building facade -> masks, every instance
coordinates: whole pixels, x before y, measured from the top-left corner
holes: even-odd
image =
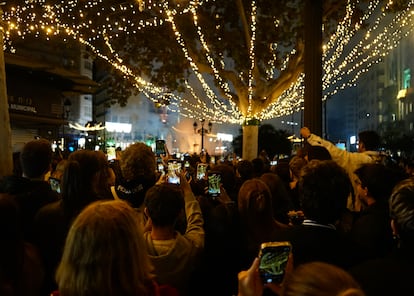
[[[69,121],[83,121],[92,116],[92,96],[83,94],[93,94],[99,85],[92,80],[92,60],[90,56],[85,54],[76,44],[72,45],[68,43],[52,42],[43,43],[32,40],[26,40],[17,44],[15,53],[5,53],[5,60],[7,91],[9,107],[10,123],[12,131],[12,146],[16,153],[25,143],[38,137],[46,138],[64,150],[67,146],[65,142],[72,142],[71,131],[68,124]]]

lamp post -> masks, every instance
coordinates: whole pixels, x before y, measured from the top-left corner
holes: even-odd
[[[198,128],[198,125],[196,121],[193,122],[194,133],[197,133],[201,135],[201,152],[204,152],[204,136],[207,134],[211,133],[212,128],[212,124],[210,121],[208,124],[208,129],[204,128],[205,120],[206,119],[200,119],[201,127],[200,129],[196,129]]]
[[[70,110],[72,104],[70,100],[67,97],[64,101],[63,106],[63,112],[62,116],[65,121],[62,126],[62,150],[66,149],[65,148],[65,128],[66,122],[69,118]]]

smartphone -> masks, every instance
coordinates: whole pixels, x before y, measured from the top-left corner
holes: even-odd
[[[155,150],[156,157],[157,156],[159,156],[163,154],[166,154],[165,147],[165,140],[156,140],[155,145],[156,145]]]
[[[115,147],[107,147],[107,159],[108,161],[112,160],[116,158],[116,152]]]
[[[167,177],[167,182],[173,184],[180,184],[180,178],[181,166],[181,162],[174,160],[175,161],[170,161],[168,162]]]
[[[218,172],[208,172],[207,178],[208,180],[208,195],[213,198],[219,196],[220,194],[221,174]]]
[[[197,166],[197,173],[196,175],[198,180],[200,180],[204,179],[206,174],[207,168],[207,164],[203,163],[199,163]]]
[[[260,248],[259,255],[259,273],[263,283],[281,283],[283,280],[290,255],[292,251],[292,246],[290,242],[285,241],[283,242],[270,242],[262,243]]]
[[[190,167],[190,164],[188,160],[187,159],[184,163],[184,166],[186,169]]]
[[[60,180],[56,178],[50,177],[49,180],[50,185],[52,190],[58,192],[59,194],[61,190],[60,187]]]
[[[277,160],[274,160],[270,162],[271,167],[272,166],[277,165],[278,161],[277,163]]]

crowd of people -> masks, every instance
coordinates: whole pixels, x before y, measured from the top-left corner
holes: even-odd
[[[250,296],[273,295],[286,296],[311,295],[409,295],[414,293],[409,277],[414,264],[412,249],[414,242],[414,179],[406,166],[387,161],[377,150],[381,142],[378,135],[371,131],[359,134],[359,152],[348,152],[319,137],[305,127],[300,130],[306,145],[295,154],[273,166],[263,154],[252,160],[210,162],[206,155],[195,155],[185,160],[185,166],[168,154],[157,157],[149,146],[137,142],[119,153],[117,158],[109,161],[104,153],[99,151],[78,150],[63,158],[55,159],[49,142],[41,139],[28,142],[21,151],[13,175],[0,179],[0,295],[10,296],[31,295],[35,296],[146,295],[197,295]],[[263,282],[258,254],[262,244],[267,242],[289,242],[290,252],[282,282]],[[220,186],[211,194],[208,189],[214,171],[214,183],[219,175]],[[167,177],[172,167],[179,178],[172,185]],[[206,173],[200,173],[201,168],[206,168]]]

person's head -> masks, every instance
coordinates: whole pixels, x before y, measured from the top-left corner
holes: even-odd
[[[241,179],[246,180],[251,179],[253,176],[253,165],[251,161],[247,160],[242,160],[238,162],[236,168],[237,172]]]
[[[357,190],[356,194],[363,204],[369,205],[379,200],[379,202],[388,200],[393,188],[399,180],[397,180],[397,175],[393,173],[393,171],[382,164],[369,163],[371,164],[364,164],[354,172],[357,177],[356,183],[357,185]]]
[[[380,136],[374,131],[363,131],[358,134],[359,143],[358,144],[358,150],[359,152],[370,151],[374,151],[378,149],[380,145],[381,139],[380,141]]]
[[[306,143],[305,149],[306,153],[306,157],[307,161],[310,161],[314,159],[321,160],[331,160],[332,158],[329,152],[325,147],[321,146],[314,146],[307,144]]]
[[[273,219],[272,196],[269,188],[264,181],[257,178],[253,178],[244,182],[240,188],[238,195],[238,207],[241,218],[244,224],[250,225],[264,223]]]
[[[135,180],[139,178],[147,179],[152,181],[155,177],[156,167],[156,159],[155,155],[150,147],[143,143],[134,143],[125,149],[122,153],[120,162],[120,166],[123,178],[127,181]]]
[[[343,212],[346,208],[347,203],[347,199],[351,189],[351,184],[346,171],[335,162],[330,160],[321,161],[317,160],[311,160],[302,170],[302,174],[299,180],[299,195],[301,207],[306,218],[324,224],[335,224]]]
[[[96,199],[109,197],[106,195],[109,190],[109,186],[108,182],[109,176],[109,166],[105,154],[99,151],[85,150],[78,150],[70,154],[64,172],[63,176],[61,192],[64,205],[69,214],[77,213],[85,206]]]
[[[264,181],[269,188],[272,198],[272,202],[273,212],[274,218],[280,222],[287,224],[289,223],[289,220],[287,214],[293,207],[290,197],[285,185],[280,177],[275,173],[268,172],[270,173],[265,173],[259,178]]]
[[[302,168],[307,164],[307,160],[305,158],[298,156],[294,156],[289,162],[289,168],[291,175],[292,182],[294,180],[298,180],[300,176]]]
[[[283,285],[283,290],[282,295],[287,296],[356,296],[363,296],[365,295],[358,284],[348,272],[336,266],[327,263],[319,262],[310,262],[298,266],[292,273],[287,275]]]
[[[254,158],[251,162],[253,166],[253,176],[256,177],[260,177],[267,169],[266,164],[263,158],[257,157],[258,158]]]
[[[62,258],[56,273],[56,279],[61,296],[86,296],[95,295],[114,296],[123,295],[128,296],[149,295],[147,288],[150,284],[153,278],[151,273],[153,269],[148,256],[142,230],[137,216],[137,212],[124,201],[114,200],[110,201],[100,201],[92,203],[83,210],[74,221],[67,236]]]
[[[163,183],[161,184],[155,185],[149,189],[146,193],[144,202],[145,208],[145,212],[149,217],[151,219],[154,226],[163,227],[173,227],[179,218],[181,213],[184,208],[184,199],[182,190],[178,186],[174,184]]]
[[[391,224],[394,234],[395,235],[399,236],[401,245],[406,246],[414,247],[414,179],[410,178],[397,184],[394,189],[389,200],[389,204],[390,214],[392,220]]]
[[[51,145],[48,140],[42,139],[37,139],[29,142],[25,144],[20,154],[20,162],[24,176],[28,178],[41,178],[49,171],[51,167],[52,157],[53,151],[52,153]]]
[[[156,158],[151,148],[143,143],[134,143],[128,147],[122,152],[119,164],[122,177],[122,182],[119,182],[116,186],[116,191],[119,197],[130,202],[133,207],[138,207],[142,205],[146,190],[155,184],[156,180]]]
[[[274,172],[282,179],[285,184],[289,184],[289,183],[291,180],[289,164],[290,159],[288,158],[282,158],[284,159],[279,159],[277,164],[278,165],[274,166],[273,172]]]

